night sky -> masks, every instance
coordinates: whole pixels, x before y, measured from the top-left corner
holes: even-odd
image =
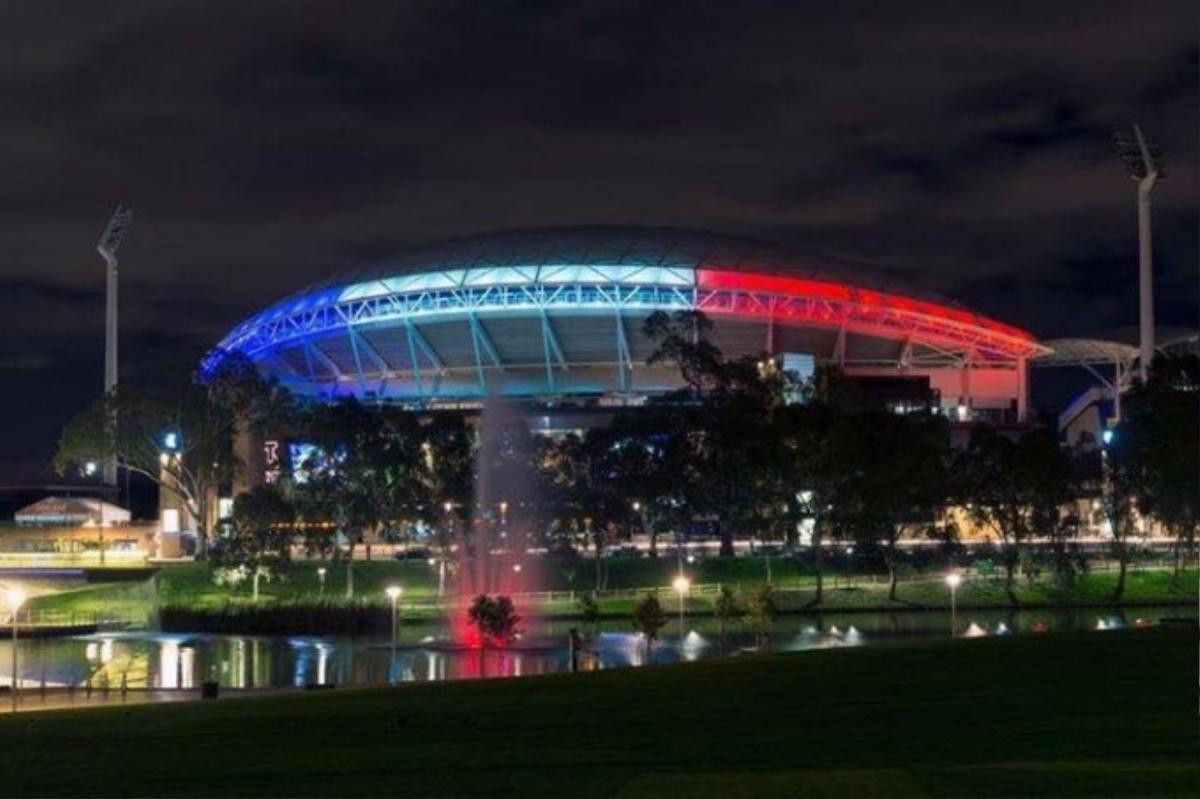
[[[137,216],[122,251],[122,377],[127,380],[198,353],[254,309],[338,270],[434,239],[514,227],[595,223],[695,226],[790,243],[898,271],[908,280],[1046,337],[1093,334],[1137,323],[1134,189],[1111,147],[1111,129],[1138,120],[1167,152],[1169,175],[1156,196],[1156,263],[1160,325],[1196,325],[1198,289],[1198,14],[1196,2],[715,3],[306,2],[0,2],[0,309],[6,328],[0,343],[0,483],[26,478],[51,454],[61,424],[101,390],[105,274],[93,246],[117,202],[134,204]]]

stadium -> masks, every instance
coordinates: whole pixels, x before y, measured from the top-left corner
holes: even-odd
[[[864,267],[797,253],[780,246],[705,232],[657,228],[591,226],[486,234],[420,248],[296,293],[242,322],[206,358],[204,367],[211,370],[230,352],[247,356],[260,371],[300,395],[320,399],[353,395],[364,401],[435,407],[476,405],[491,394],[562,406],[632,405],[681,385],[672,365],[646,363],[656,346],[643,332],[644,320],[655,311],[701,310],[714,322],[711,338],[727,357],[772,355],[790,372],[805,376],[818,364],[835,364],[891,408],[922,402],[955,418],[1019,423],[1026,416],[1028,360],[1049,351],[1028,333],[948,302],[898,288]]]

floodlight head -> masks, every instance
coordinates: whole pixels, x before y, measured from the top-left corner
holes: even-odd
[[[1116,130],[1113,135],[1115,148],[1130,177],[1135,180],[1141,180],[1151,175],[1161,180],[1165,175],[1161,150],[1157,145],[1146,140],[1139,126],[1134,124],[1132,136],[1121,130]]]
[[[133,217],[133,209],[119,204],[110,221],[101,236],[96,248],[102,256],[109,257],[114,256],[119,248]]]

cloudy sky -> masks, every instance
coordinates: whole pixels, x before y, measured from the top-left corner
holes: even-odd
[[[200,351],[253,309],[335,271],[435,239],[504,228],[583,223],[646,224],[707,228],[775,240],[875,264],[1044,337],[1080,335],[1136,324],[1134,194],[1111,146],[1111,130],[1136,120],[1164,146],[1170,173],[1155,201],[1159,322],[1196,325],[1198,287],[1198,15],[1195,0],[1132,2],[877,3],[581,2],[133,2],[0,0],[0,306],[5,332],[0,341],[0,481],[49,456],[61,422],[95,395],[102,381],[103,271],[94,243],[118,200],[136,206],[136,219],[122,251],[122,374],[127,380]]]

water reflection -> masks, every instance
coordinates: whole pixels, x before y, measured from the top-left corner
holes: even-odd
[[[437,625],[406,625],[394,651],[387,638],[269,637],[172,634],[156,632],[89,635],[63,639],[27,639],[20,641],[19,678],[24,686],[78,686],[110,691],[125,685],[131,688],[190,689],[212,679],[229,688],[298,687],[321,685],[378,685],[391,683],[520,676],[568,671],[567,632],[579,622],[542,623],[514,650],[478,652],[453,649],[445,644],[446,630]],[[684,634],[665,635],[648,646],[645,638],[616,623],[583,630],[586,640],[579,667],[586,669],[605,669],[740,655],[755,648],[755,635],[741,628],[722,629],[714,619],[688,619]],[[772,651],[792,651],[845,646],[868,646],[888,641],[948,636],[949,613],[795,616],[778,619],[768,641]],[[959,635],[969,637],[1068,630],[1114,630],[1128,625],[1143,626],[1173,612],[1143,607],[1132,620],[1119,611],[1011,611],[959,614]],[[0,686],[11,680],[11,642],[0,642]]]

